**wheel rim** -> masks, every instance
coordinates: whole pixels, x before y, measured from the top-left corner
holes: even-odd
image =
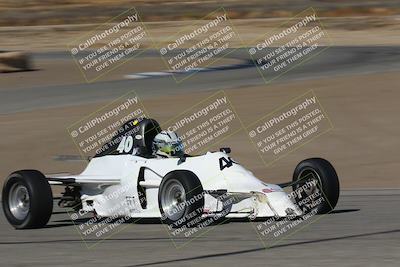
[[[316,181],[317,183],[314,185],[304,189],[300,196],[298,196],[299,199],[303,199],[311,195],[320,191],[321,184],[321,180],[319,175],[317,171],[315,169],[311,168],[304,168],[299,174],[297,180],[303,180],[303,182],[298,183],[295,188],[297,189],[299,188],[308,182]],[[309,202],[311,203],[304,205],[307,207],[312,207],[314,203],[314,201]]]
[[[186,200],[186,194],[185,189],[181,182],[175,179],[169,179],[164,185],[162,189],[161,196],[161,203],[163,211],[165,216],[171,220],[175,221],[181,218],[185,212],[186,208],[185,202]]]
[[[13,184],[10,189],[9,194],[9,208],[12,214],[16,219],[20,220],[24,220],[28,214],[30,209],[30,202],[29,193],[27,187],[21,184]]]

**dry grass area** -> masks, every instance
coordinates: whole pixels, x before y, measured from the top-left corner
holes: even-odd
[[[337,18],[321,18],[321,21],[332,40],[332,45],[347,46],[400,45],[400,28],[399,17],[359,17]],[[62,25],[30,26],[0,27],[1,49],[5,50],[42,51],[68,51],[67,43],[71,42],[87,34],[98,26],[94,24],[82,24],[80,25]],[[235,41],[240,39],[236,38],[232,43],[233,47],[239,47],[253,45],[252,40],[258,40],[264,37],[290,18],[276,18],[274,19],[232,19],[231,21],[243,42]],[[188,26],[200,22],[193,20],[188,21],[150,22],[145,23],[149,37],[141,43],[143,48],[158,48],[165,44],[170,37]]]
[[[135,6],[145,21],[169,21],[197,19],[201,18],[206,14],[222,6],[228,11],[230,17],[236,19],[290,17],[309,7],[315,8],[321,16],[333,17],[354,16],[384,16],[400,14],[400,5],[399,1],[392,0],[376,1],[341,0],[337,1],[333,0],[250,0],[246,1],[234,0],[208,0],[204,1],[192,0],[181,1],[171,0],[144,0],[140,1],[116,0],[28,0],[24,1],[2,0],[0,4],[0,26],[35,25],[75,24],[88,23],[100,23],[130,8]]]
[[[398,45],[400,41],[400,26],[399,22],[400,2],[394,0],[376,1],[378,0],[365,1],[351,0],[347,1],[321,0],[251,0],[247,1],[231,0],[215,0],[199,1],[195,0],[179,1],[169,0],[165,1],[157,0],[136,1],[120,0],[30,0],[21,2],[12,0],[0,0],[0,50],[48,51],[61,51],[68,50],[66,44],[84,35],[93,29],[134,6],[148,29],[151,37],[155,44],[149,39],[142,46],[146,48],[160,47],[167,38],[219,8],[224,7],[233,23],[246,45],[252,44],[248,41],[260,38],[305,9],[313,7],[333,40],[333,45]],[[244,46],[239,42],[232,44],[236,47]]]

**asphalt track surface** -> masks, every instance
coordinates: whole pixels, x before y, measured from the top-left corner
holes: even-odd
[[[30,111],[45,108],[60,107],[102,102],[112,100],[134,89],[140,98],[145,98],[168,94],[174,94],[216,90],[263,84],[264,82],[254,65],[250,67],[204,72],[198,73],[181,83],[177,83],[171,76],[163,77],[156,77],[149,79],[130,80],[123,77],[119,80],[114,81],[94,82],[89,84],[59,85],[34,87],[24,84],[22,88],[3,88],[0,92],[0,114],[7,114],[24,111]],[[317,56],[295,68],[272,82],[277,83],[289,80],[303,80],[338,76],[392,71],[400,69],[400,47],[330,47]],[[62,53],[35,54],[35,58],[43,58],[56,60],[71,59],[70,55]],[[243,62],[248,62],[249,58],[247,50],[239,49],[229,54],[229,57],[243,59]],[[142,57],[157,56],[156,51],[148,51],[141,54]],[[125,74],[134,74],[127,69]]]
[[[334,212],[321,218],[316,222],[270,248],[266,249],[251,223],[242,221],[217,225],[203,236],[177,249],[171,241],[163,225],[159,224],[157,220],[146,223],[129,223],[122,231],[98,244],[98,240],[88,240],[84,243],[65,210],[56,209],[47,228],[43,229],[18,231],[9,226],[2,212],[0,218],[0,266],[230,266],[339,266],[397,266],[400,261],[400,217],[399,210],[400,190],[372,190],[370,191],[344,191]],[[0,115],[52,107],[59,107],[101,102],[114,99],[133,89],[143,98],[157,97],[159,95],[218,90],[264,84],[255,67],[246,67],[238,69],[222,70],[198,73],[183,83],[178,84],[170,77],[157,77],[149,79],[135,80],[124,79],[113,81],[84,84],[44,86],[35,88],[25,85],[20,88],[0,88]],[[314,79],[324,77],[395,71],[400,69],[400,47],[331,47],[318,56],[273,82]],[[47,53],[34,55],[39,58],[48,58],[56,60],[67,59],[69,55],[62,53]],[[245,51],[238,50],[230,55],[248,61]],[[156,56],[155,52],[146,52],[141,56]]]
[[[14,230],[7,222],[2,212],[0,218],[0,254],[2,266],[171,266],[373,266],[397,266],[400,259],[400,222],[399,208],[400,190],[372,190],[368,191],[343,191],[335,211],[327,215],[317,215],[317,221],[289,237],[268,248],[260,241],[251,222],[231,222],[215,226],[201,237],[183,245],[177,249],[170,239],[163,225],[156,220],[149,223],[130,223],[125,225],[123,230],[99,243],[97,239],[89,239],[84,243],[69,218],[65,210],[56,209],[47,228],[34,230]]]

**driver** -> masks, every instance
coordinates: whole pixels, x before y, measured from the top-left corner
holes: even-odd
[[[163,158],[180,157],[184,155],[184,149],[183,144],[178,136],[175,132],[171,131],[167,131],[163,130],[158,134],[155,137],[153,141],[153,153],[156,157],[161,158]]]

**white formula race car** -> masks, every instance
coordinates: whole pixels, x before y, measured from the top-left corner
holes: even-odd
[[[82,213],[92,212],[98,216],[105,217],[118,216],[136,218],[160,218],[164,222],[176,226],[193,224],[200,219],[218,214],[225,218],[243,217],[256,218],[299,216],[305,211],[300,208],[299,201],[310,198],[319,188],[325,200],[313,204],[318,213],[327,213],[335,207],[339,197],[339,182],[335,170],[328,161],[318,158],[307,159],[299,163],[295,169],[292,182],[283,183],[279,185],[266,183],[260,180],[229,156],[230,149],[226,148],[196,156],[185,155],[178,158],[157,158],[153,156],[152,141],[161,130],[159,125],[155,120],[143,118],[140,122],[136,119],[125,123],[115,137],[94,156],[81,174],[47,177],[37,170],[22,170],[12,173],[5,181],[2,193],[2,204],[6,218],[16,229],[39,228],[46,225],[52,213],[53,201],[51,185],[65,186],[65,191],[57,205],[61,207],[70,207]],[[293,187],[295,194],[284,192],[283,187]]]

